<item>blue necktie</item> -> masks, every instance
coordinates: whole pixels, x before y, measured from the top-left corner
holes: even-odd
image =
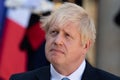
[[[61,79],[64,80],[69,80],[71,79],[65,78]]]

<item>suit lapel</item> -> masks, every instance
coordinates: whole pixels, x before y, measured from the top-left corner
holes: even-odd
[[[94,68],[86,61],[86,67],[82,77],[82,80],[99,80],[99,79],[96,73],[96,69]]]
[[[36,75],[37,80],[50,80],[50,66],[47,66],[47,67],[40,69]]]

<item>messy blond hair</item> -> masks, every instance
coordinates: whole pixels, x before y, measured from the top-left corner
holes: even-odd
[[[49,27],[54,26],[52,25],[56,24],[60,26],[64,25],[65,24],[69,21],[71,21],[79,24],[78,26],[81,38],[82,44],[86,44],[84,43],[88,40],[91,40],[92,43],[96,42],[95,41],[96,36],[96,32],[94,24],[92,20],[87,13],[83,8],[73,3],[67,3],[69,2],[65,3],[56,10],[52,12],[50,16],[47,17],[42,19],[41,21],[43,22],[43,26],[42,24],[43,29],[47,32],[49,29]]]

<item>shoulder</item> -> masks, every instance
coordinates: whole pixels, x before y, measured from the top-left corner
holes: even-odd
[[[85,70],[83,74],[83,80],[120,80],[120,77],[117,76],[103,70],[96,68],[92,66],[86,61],[86,66]]]
[[[40,75],[41,73],[41,75],[49,71],[49,66],[45,66],[47,67],[44,67],[30,71],[22,73],[14,74],[11,76],[9,80],[35,80],[36,77],[37,79],[37,75]]]
[[[120,80],[120,77],[117,76],[113,74],[100,69],[94,68],[96,73],[101,80]]]

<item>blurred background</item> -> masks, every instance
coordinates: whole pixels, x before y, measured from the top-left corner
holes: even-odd
[[[17,73],[23,72],[35,69],[44,66],[49,65],[49,63],[46,59],[44,53],[45,35],[44,31],[40,28],[41,24],[40,20],[42,16],[46,16],[50,15],[50,13],[59,7],[62,3],[66,2],[70,2],[75,3],[80,6],[81,6],[87,10],[87,11],[93,19],[95,23],[97,32],[97,37],[95,45],[91,48],[86,57],[87,60],[94,66],[112,73],[118,76],[120,76],[120,47],[120,0],[0,0],[0,80],[8,80],[11,75]]]

